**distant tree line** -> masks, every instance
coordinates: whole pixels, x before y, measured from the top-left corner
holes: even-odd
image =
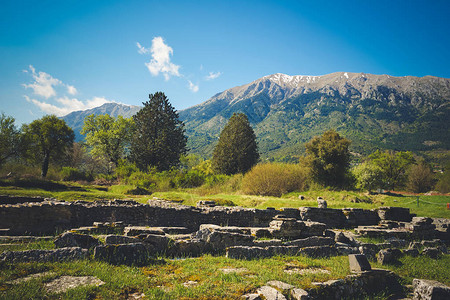
[[[199,187],[211,192],[218,186],[227,189],[240,190],[250,194],[279,196],[292,191],[300,191],[308,188],[357,189],[372,191],[379,189],[392,190],[405,188],[418,193],[425,192],[435,187],[445,192],[449,192],[449,165],[442,174],[435,174],[425,160],[415,156],[411,152],[377,151],[355,163],[349,148],[351,142],[334,130],[329,130],[305,143],[306,155],[296,163],[279,163],[261,162],[255,133],[246,115],[242,113],[233,114],[221,132],[211,158],[207,160],[188,153],[184,124],[164,93],[149,94],[149,100],[143,103],[143,108],[131,118],[113,117],[106,115],[91,115],[85,118],[81,133],[85,135],[85,142],[74,143],[74,133],[63,120],[51,115],[22,126],[20,130],[15,127],[13,118],[2,114],[0,120],[0,170],[19,162],[25,165],[40,165],[40,176],[47,177],[50,165],[59,171],[63,180],[90,180],[96,179],[115,180],[135,187],[132,193],[150,193],[156,190]]]

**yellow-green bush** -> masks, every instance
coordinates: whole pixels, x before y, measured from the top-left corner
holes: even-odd
[[[247,194],[267,196],[275,196],[279,197],[283,194],[294,191],[301,191],[305,189],[306,185],[306,170],[298,164],[267,163],[265,164],[259,164],[252,168],[249,172],[244,175],[242,182],[242,191]]]

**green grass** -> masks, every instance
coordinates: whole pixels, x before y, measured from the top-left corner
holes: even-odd
[[[279,280],[301,288],[310,288],[312,282],[322,282],[333,279],[343,278],[350,273],[347,256],[342,256],[319,259],[314,259],[301,256],[284,256],[265,259],[247,260],[228,259],[222,256],[205,255],[200,257],[174,260],[162,259],[154,264],[143,267],[116,266],[90,259],[70,262],[44,263],[22,263],[16,264],[0,263],[0,299],[123,299],[129,294],[137,292],[146,294],[147,299],[236,299],[245,293],[255,292],[257,288],[272,280]],[[400,259],[400,264],[383,266],[372,262],[372,266],[392,270],[402,277],[405,283],[410,284],[413,278],[437,280],[445,284],[450,285],[450,255],[445,255],[437,260],[424,257],[415,258],[406,256]],[[79,276],[95,276],[106,283],[101,286],[80,287],[60,294],[46,294],[44,284],[62,275]],[[285,273],[287,265],[302,269],[318,268],[328,270],[330,274],[318,273],[310,273],[305,275]],[[6,284],[12,280],[41,272],[51,272],[50,274],[18,285]],[[246,268],[242,273],[222,273],[221,268]],[[186,287],[182,284],[188,281],[196,281],[196,286]]]
[[[139,268],[123,266],[113,266],[106,263],[90,260],[86,260],[63,263],[24,263],[12,265],[8,264],[0,265],[1,272],[0,281],[0,299],[41,298],[45,297],[44,283],[62,275],[81,276],[95,276],[104,281],[105,285],[98,287],[82,287],[57,295],[50,295],[49,298],[72,299],[87,299],[91,298],[116,299],[130,292],[144,292],[148,299],[210,299],[214,298],[221,299],[238,298],[245,293],[252,292],[270,280],[280,280],[301,287],[311,287],[311,282],[342,278],[348,275],[348,259],[344,257],[335,257],[328,259],[312,259],[304,257],[278,257],[250,261],[230,259],[206,255],[201,257],[181,260],[167,260],[163,263]],[[331,274],[312,274],[306,275],[288,274],[283,271],[288,263],[303,268],[321,268],[329,270]],[[5,282],[44,271],[50,271],[54,274],[35,279],[30,282],[14,286]],[[220,268],[246,268],[246,272],[224,274]],[[196,281],[197,285],[188,288],[182,284],[188,281]]]

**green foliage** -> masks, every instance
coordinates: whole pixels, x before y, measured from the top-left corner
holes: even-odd
[[[93,174],[89,174],[77,168],[69,167],[63,167],[61,170],[62,180],[67,181],[92,181],[94,178]]]
[[[374,164],[370,161],[365,161],[352,169],[352,172],[356,180],[356,188],[370,191],[382,187],[381,175],[382,173],[380,167]]]
[[[86,117],[84,123],[81,133],[86,135],[85,139],[88,146],[91,147],[91,152],[93,156],[105,158],[108,162],[112,162],[116,167],[120,159],[124,158],[128,147],[133,129],[133,121],[131,118],[127,119],[120,116],[116,118],[106,114],[104,115],[95,115],[93,114]]]
[[[72,129],[66,125],[65,121],[58,118],[54,115],[47,115],[40,119],[34,121],[28,125],[24,125],[22,129],[27,142],[27,147],[28,151],[27,154],[37,162],[42,161],[41,174],[42,177],[46,177],[50,159],[56,160],[64,157],[68,148],[72,147],[74,139],[74,133]]]
[[[251,195],[272,196],[280,197],[282,195],[294,191],[303,191],[306,185],[306,172],[302,167],[297,164],[289,164],[267,163],[265,164],[259,164],[252,168],[253,169],[244,175],[242,183],[242,188],[243,192]]]
[[[205,183],[206,177],[206,175],[202,172],[198,170],[189,170],[188,172],[180,173],[176,178],[176,185],[182,188],[187,188],[198,187]]]
[[[143,103],[144,107],[133,117],[135,124],[135,129],[131,141],[131,151],[130,156],[132,160],[140,170],[146,170],[150,166],[154,166],[160,171],[168,170],[172,167],[178,165],[180,160],[180,156],[186,153],[186,138],[184,134],[184,124],[178,119],[178,114],[169,102],[166,96],[161,92],[149,95],[149,101]]]
[[[319,183],[328,186],[342,188],[349,184],[349,169],[350,157],[349,146],[351,142],[345,138],[341,137],[335,130],[330,130],[325,132],[321,137],[317,136],[305,145],[307,154],[306,161],[310,168],[313,179]]]
[[[381,178],[384,186],[392,190],[403,185],[407,178],[407,171],[410,165],[414,163],[415,160],[411,152],[400,152],[386,151],[382,152],[378,150],[375,152],[368,156],[372,161],[373,164],[381,169]]]
[[[130,177],[134,172],[138,172],[139,170],[134,163],[130,163],[126,160],[120,160],[116,169],[115,170],[115,174],[119,180],[123,180],[126,181],[126,179]]]
[[[422,160],[419,164],[411,166],[408,172],[408,177],[407,188],[411,191],[417,193],[421,193],[429,191],[433,188],[434,182],[434,175],[432,170],[430,166],[423,161]]]
[[[213,169],[220,173],[229,175],[239,173],[244,173],[251,169],[252,166],[256,164],[259,158],[255,134],[250,124],[246,115],[241,113],[238,114],[234,113],[220,134],[219,141],[214,150],[213,154],[212,163]]]
[[[6,161],[12,158],[19,156],[21,140],[21,136],[20,131],[16,128],[14,123],[15,119],[7,116],[2,113],[0,117],[0,169]]]
[[[445,165],[443,173],[438,175],[438,181],[436,185],[436,189],[442,193],[449,193],[450,191],[450,162],[449,162]]]

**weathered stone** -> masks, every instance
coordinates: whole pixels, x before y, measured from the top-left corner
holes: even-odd
[[[443,253],[437,248],[428,247],[428,248],[423,249],[423,251],[421,253],[422,256],[427,256],[431,258],[436,259]]]
[[[57,237],[54,241],[55,246],[56,248],[75,247],[79,247],[87,249],[92,248],[102,243],[97,239],[89,235],[80,234],[76,233],[66,232]]]
[[[283,245],[292,246],[304,247],[321,246],[330,246],[335,244],[335,243],[332,238],[328,237],[312,236],[314,237],[310,237],[302,239],[298,239],[287,242]]]
[[[350,271],[353,272],[359,272],[372,270],[370,264],[367,259],[367,257],[363,254],[352,254],[347,257],[349,257],[349,261]]]
[[[162,235],[149,234],[142,238],[142,240],[148,249],[150,253],[163,253],[167,251],[169,243],[171,239],[167,237]]]
[[[305,221],[309,221],[318,222],[325,224],[331,228],[342,228],[346,227],[346,218],[344,214],[341,209],[336,209],[326,208],[326,209],[310,207],[300,207],[299,210],[301,219]]]
[[[141,240],[137,238],[133,237],[118,235],[107,235],[105,238],[105,244],[124,244],[137,243],[141,242]]]
[[[225,274],[235,273],[237,274],[242,273],[250,271],[249,270],[245,268],[236,268],[229,267],[225,268],[218,269],[221,271]]]
[[[58,278],[45,284],[46,290],[50,293],[59,293],[81,286],[86,286],[91,285],[100,286],[106,283],[97,278],[92,276],[62,276]]]
[[[167,255],[174,257],[197,257],[205,253],[212,252],[211,246],[205,242],[197,239],[193,240],[179,240],[174,242],[174,244],[169,247]]]
[[[292,299],[297,300],[305,300],[309,299],[309,297],[308,292],[302,289],[298,288],[293,288],[295,289],[292,289],[290,294]]]
[[[409,256],[416,257],[420,254],[419,253],[418,249],[413,248],[411,249],[406,249],[402,251],[403,255],[407,255]]]
[[[286,300],[286,297],[276,289],[272,287],[268,286],[264,286],[257,289],[257,293],[265,299],[268,300]]]
[[[381,220],[389,220],[406,222],[410,222],[412,219],[409,208],[397,207],[382,207],[378,208],[378,214]]]
[[[437,247],[445,245],[441,240],[437,239],[432,239],[434,240],[423,240],[421,241],[421,245],[425,247]]]
[[[144,226],[128,226],[130,227],[125,227],[124,232],[125,235],[128,236],[137,236],[143,234],[152,234],[163,235],[165,234],[163,230],[159,228],[150,227]]]
[[[269,252],[265,248],[259,247],[237,246],[232,246],[234,247],[228,247],[226,250],[226,257],[228,258],[241,259],[251,259],[268,257],[269,256]]]
[[[317,200],[318,204],[318,208],[326,209],[327,207],[327,201],[322,198],[323,197],[318,197]]]
[[[432,280],[418,279],[414,279],[413,282],[414,291],[414,295],[413,300],[445,300],[450,299],[450,287],[437,281]]]
[[[253,293],[251,294],[246,294],[241,297],[241,298],[249,300],[262,300],[260,296],[258,295],[260,294]]]
[[[413,294],[413,300],[446,300],[450,299],[450,287],[447,286],[437,281],[428,280],[420,279],[414,279],[413,282],[414,291]]]
[[[136,243],[132,244],[105,245],[98,246],[94,248],[94,258],[96,259],[105,261],[109,263],[118,265],[122,264],[127,265],[138,265],[136,266],[144,265],[150,261],[149,254],[147,249],[143,243]]]
[[[395,238],[390,238],[385,241],[391,245],[391,247],[398,248],[406,248],[409,244],[409,242],[407,240]]]
[[[301,233],[302,237],[321,236],[323,236],[325,231],[327,227],[327,225],[323,223],[310,221],[304,221],[305,227],[302,231]]]
[[[273,237],[280,238],[296,238],[300,237],[305,226],[304,222],[299,221],[295,218],[291,218],[275,217],[274,220],[269,223],[269,229]]]
[[[345,208],[341,210],[345,216],[347,220],[346,219],[347,226],[377,225],[379,223],[380,219],[376,210],[366,210],[358,208]]]
[[[243,234],[231,232],[226,232],[215,230],[211,231],[211,230],[205,228],[200,230],[196,233],[196,237],[205,242],[211,245],[212,249],[219,252],[225,250],[226,247],[235,246],[239,245],[248,246],[253,244],[254,237],[250,235]]]
[[[391,264],[395,262],[400,258],[402,254],[400,250],[398,249],[383,249],[378,252],[377,259],[379,263],[383,265],[387,264]]]
[[[277,280],[274,280],[267,282],[266,285],[273,287],[280,291],[284,294],[288,291],[294,288],[294,286]]]
[[[82,259],[86,258],[88,254],[88,250],[78,247],[69,247],[65,248],[61,248],[53,250],[36,250],[14,251],[5,251],[0,254],[0,261],[15,262],[36,262],[34,261],[44,262],[65,261]]]
[[[336,247],[330,246],[317,246],[315,247],[308,247],[302,248],[296,253],[299,255],[304,255],[310,257],[326,257],[339,255],[338,254]]]
[[[196,205],[197,207],[201,206],[205,206],[212,207],[216,206],[216,202],[211,200],[202,200],[198,201]]]
[[[283,245],[283,242],[279,239],[272,239],[270,240],[254,240],[254,246],[261,247],[275,246],[279,246]]]

